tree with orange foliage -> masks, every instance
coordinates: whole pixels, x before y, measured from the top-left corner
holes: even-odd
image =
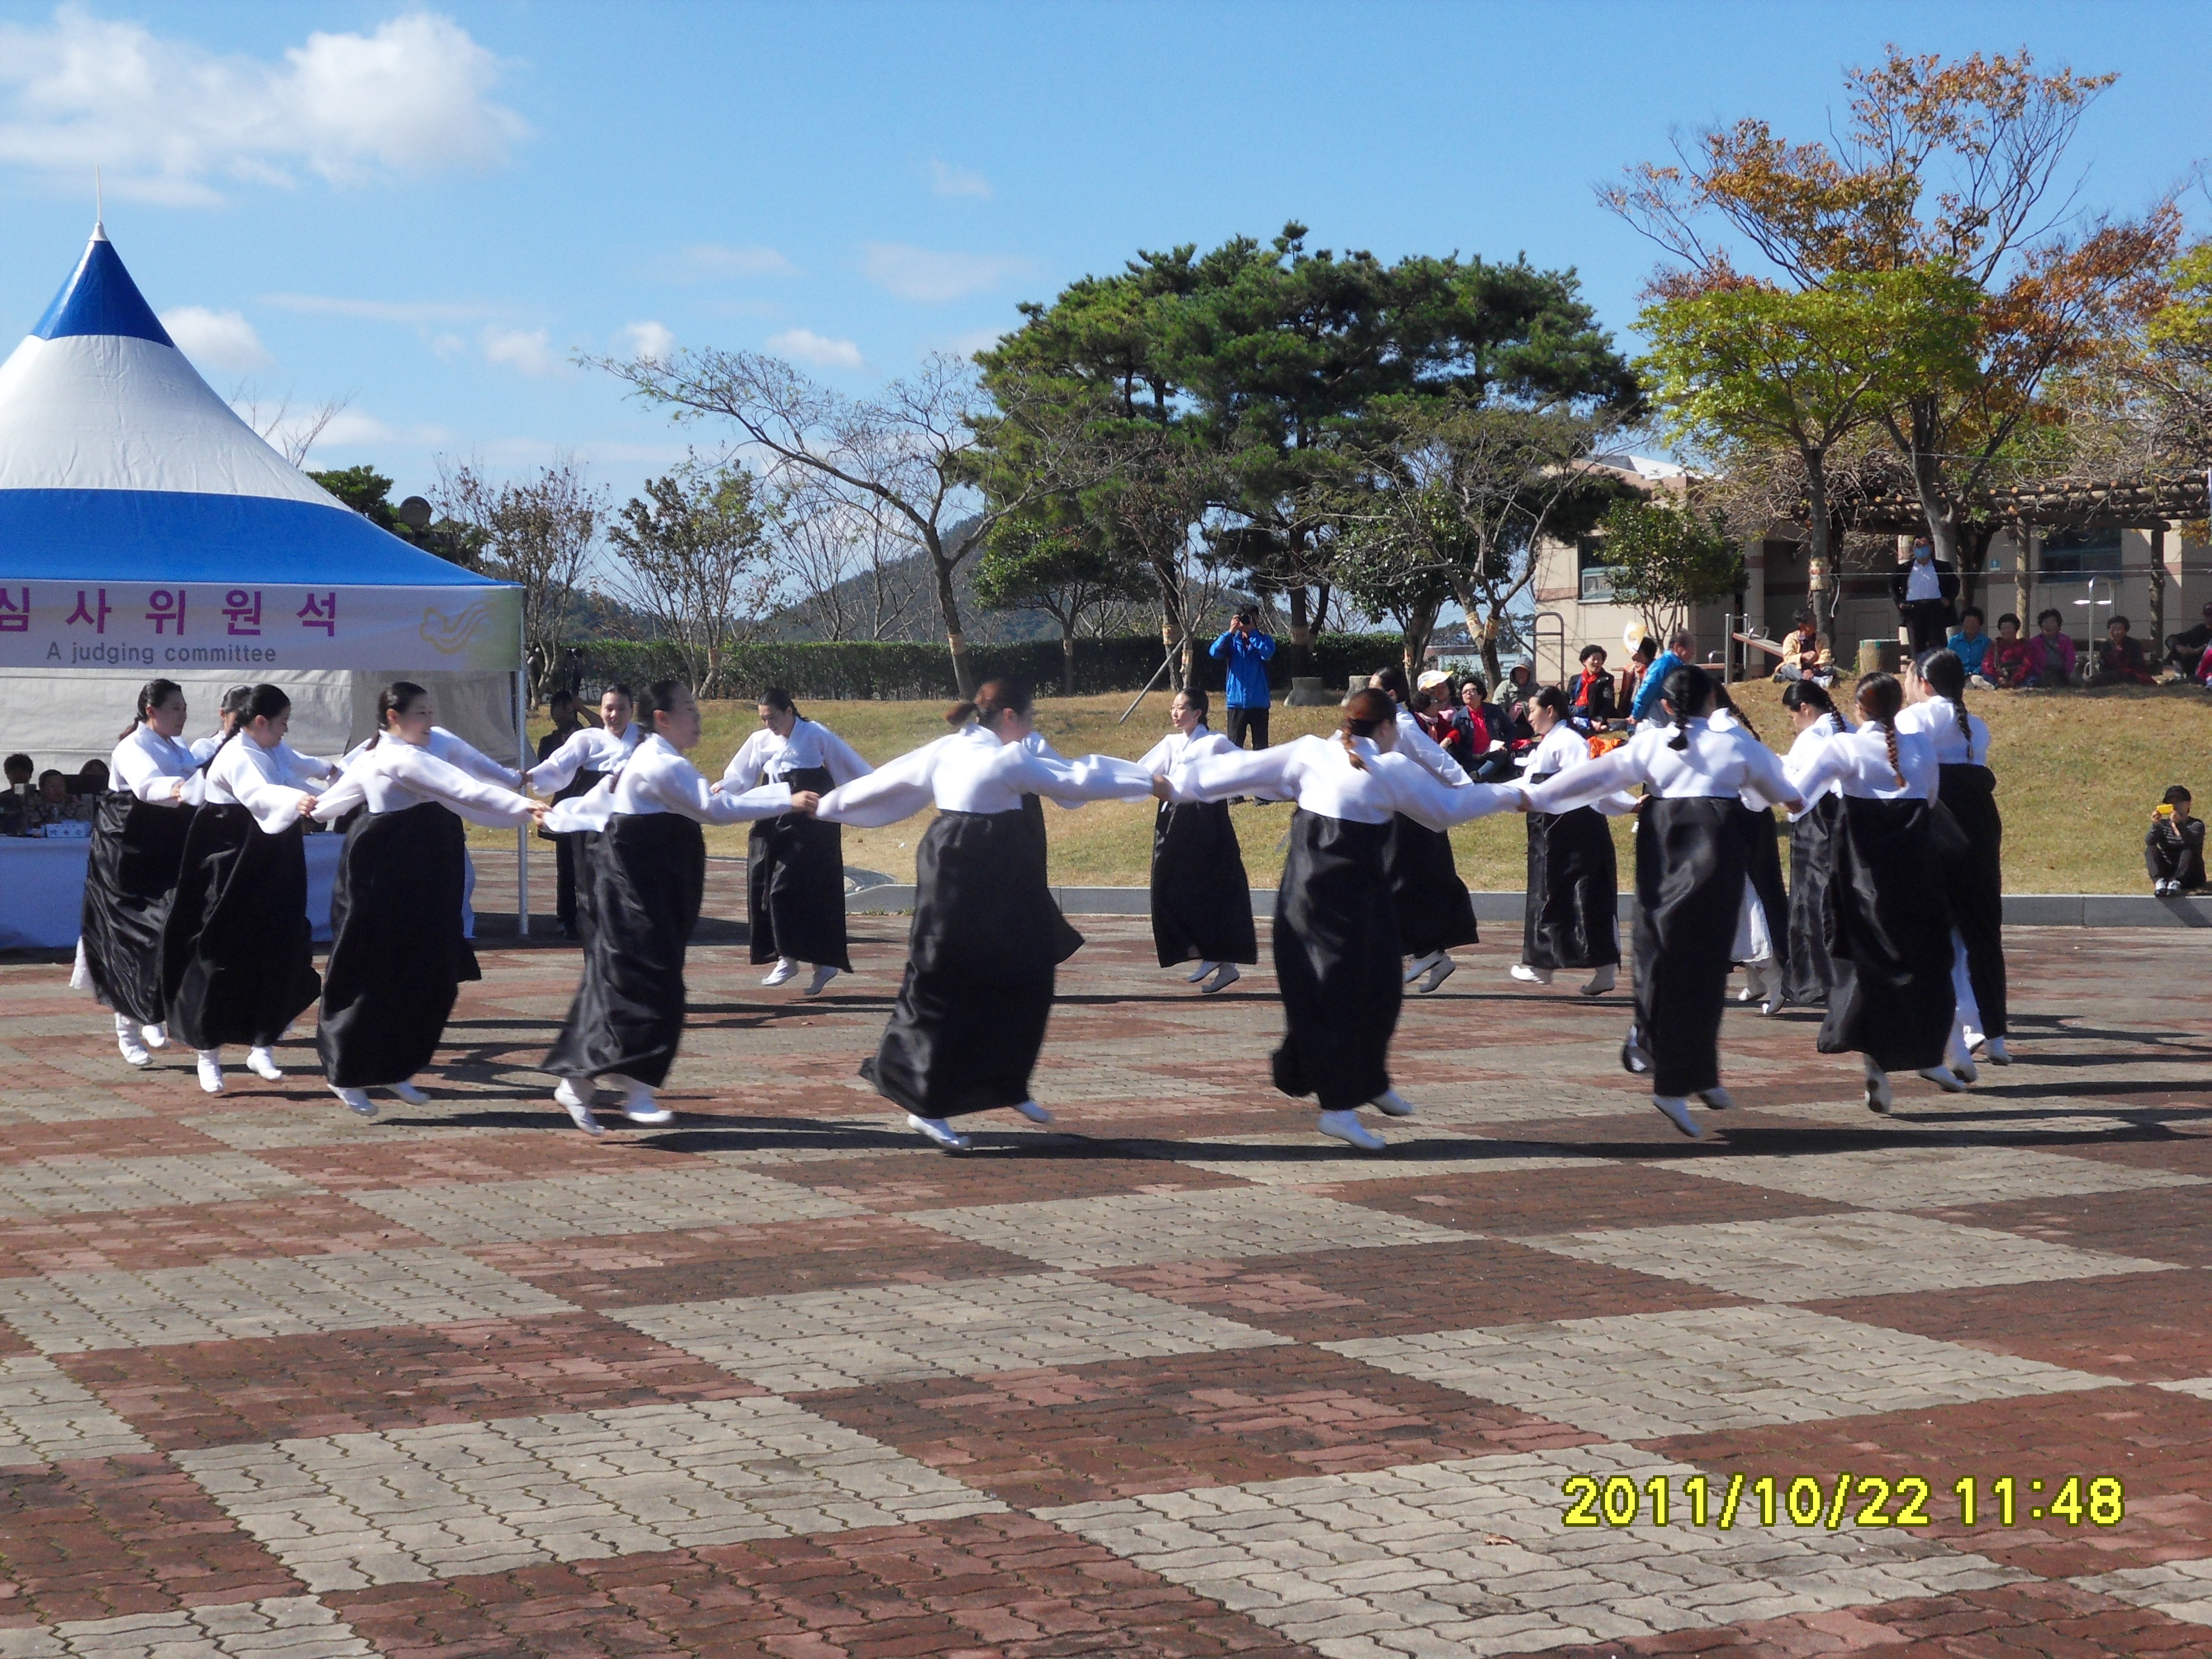
[[[2047,379],[2090,362],[2109,336],[2130,330],[2160,305],[2182,221],[2170,193],[2131,221],[2081,210],[2060,173],[2085,112],[2117,76],[2036,72],[2028,52],[1959,59],[1905,53],[1892,45],[1881,66],[1847,70],[1848,115],[1832,142],[1790,144],[1752,117],[1677,145],[1674,164],[1638,164],[1600,199],[1674,256],[1650,284],[1655,300],[1738,287],[1740,256],[1755,253],[1781,285],[1812,291],[1863,274],[1927,270],[1969,285],[1976,314],[1970,374],[1933,374],[1878,412],[1880,422],[1909,467],[1938,557],[1978,569],[1986,542],[1963,557],[1959,528],[1972,495],[2048,415],[2038,398]]]

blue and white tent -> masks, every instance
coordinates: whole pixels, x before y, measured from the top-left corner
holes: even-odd
[[[43,767],[105,754],[131,713],[130,687],[157,675],[185,684],[195,732],[211,726],[221,689],[240,681],[274,680],[293,692],[302,746],[338,744],[359,729],[379,680],[401,674],[431,685],[446,719],[491,753],[513,752],[517,739],[514,681],[520,648],[520,591],[424,553],[344,507],[265,442],[209,386],[174,344],[98,226],[82,258],[30,334],[0,368],[0,692],[7,746],[32,751]]]

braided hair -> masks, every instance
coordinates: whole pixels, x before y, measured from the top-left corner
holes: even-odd
[[[1691,720],[1709,715],[1715,706],[1718,686],[1711,676],[1696,665],[1685,663],[1671,670],[1662,689],[1662,700],[1671,708],[1677,730],[1668,746],[1676,751],[1686,751],[1688,746],[1688,723]]]
[[[1885,737],[1888,760],[1898,787],[1903,787],[1906,781],[1901,769],[1894,719],[1903,705],[1903,690],[1894,676],[1878,672],[1866,676],[1860,682],[1856,700],[1863,720],[1881,728]]]
[[[1826,689],[1814,681],[1799,680],[1790,683],[1783,691],[1782,700],[1786,709],[1796,712],[1809,707],[1816,710],[1833,725],[1833,729],[1839,734],[1846,729],[1844,722]]]
[[[1030,717],[1033,706],[1033,691],[1030,682],[1018,676],[1006,676],[988,680],[978,688],[973,698],[957,702],[945,711],[945,723],[957,728],[973,721],[994,732],[1003,714],[1010,710],[1025,720]]]
[[[1966,678],[1962,659],[1946,647],[1925,651],[1915,662],[1915,672],[1931,691],[1951,701],[1954,706],[1960,731],[1966,744],[1969,763],[1973,760],[1973,735],[1964,699]]]
[[[380,690],[376,707],[376,727],[368,742],[368,748],[374,749],[389,729],[390,716],[396,713],[404,715],[416,700],[426,695],[425,688],[412,682],[395,681]]]
[[[1735,702],[1724,684],[1717,684],[1714,691],[1714,705],[1716,708],[1727,710],[1747,734],[1758,740],[1763,741],[1756,729],[1741,708]]]
[[[1370,738],[1383,726],[1394,724],[1397,708],[1386,692],[1370,687],[1354,692],[1346,699],[1337,736],[1355,769],[1365,772],[1367,764],[1356,748],[1355,738]]]
[[[118,735],[118,742],[129,737],[141,725],[148,722],[152,712],[162,706],[173,696],[181,694],[182,687],[176,682],[165,678],[156,678],[145,683],[137,694],[135,720]]]

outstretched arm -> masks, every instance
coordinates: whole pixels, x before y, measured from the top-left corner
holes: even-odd
[[[1603,798],[1647,781],[1629,745],[1624,745],[1605,755],[1569,767],[1541,784],[1522,786],[1530,811],[1557,813],[1594,804]]]
[[[869,828],[882,827],[910,817],[934,803],[933,769],[940,745],[951,740],[942,738],[886,763],[869,775],[841,786],[822,797],[815,815],[825,820]]]
[[[1237,750],[1195,757],[1173,775],[1171,800],[1184,803],[1225,799],[1237,795],[1261,794],[1282,798],[1296,794],[1291,780],[1299,745],[1288,743],[1258,750]]]

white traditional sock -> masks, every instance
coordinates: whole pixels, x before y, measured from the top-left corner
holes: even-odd
[[[1211,975],[1219,964],[1211,960],[1201,960],[1194,971],[1185,975],[1186,982],[1196,984]]]
[[[766,987],[776,987],[786,983],[796,975],[799,965],[795,960],[787,957],[781,958],[761,982]]]
[[[332,1086],[332,1092],[353,1112],[363,1117],[374,1117],[379,1109],[363,1089]]]
[[[1218,964],[1213,976],[1200,987],[1201,994],[1209,995],[1218,994],[1243,977],[1237,965],[1233,963],[1224,962]]]
[[[118,1013],[113,1016],[115,1030],[118,1038],[137,1038],[137,1029],[134,1024],[126,1015]]]
[[[555,1102],[565,1109],[575,1126],[588,1134],[597,1137],[604,1133],[592,1110],[591,1102],[595,1088],[590,1078],[563,1078],[554,1091]]]
[[[1553,976],[1553,970],[1534,968],[1524,963],[1516,963],[1510,969],[1510,977],[1522,982],[1541,985],[1550,985]]]
[[[1403,972],[1403,982],[1410,983],[1432,967],[1439,956],[1443,954],[1440,951],[1433,951],[1412,959]]]
[[[1732,1109],[1735,1104],[1732,1097],[1725,1088],[1717,1085],[1711,1089],[1698,1091],[1698,1098],[1709,1109],[1720,1110]]]
[[[2012,1062],[2005,1044],[2005,1038],[2002,1036],[1986,1036],[1982,1044],[1984,1059],[1991,1064],[2007,1066]]]
[[[150,1049],[159,1049],[167,1046],[168,1039],[165,1024],[157,1023],[143,1026],[141,1030],[141,1036],[146,1047]]]
[[[131,1066],[143,1066],[149,1063],[150,1056],[148,1051],[139,1042],[135,1032],[128,1030],[119,1030],[118,1035],[118,1046],[121,1057]]]
[[[1617,984],[1617,967],[1613,964],[1602,964],[1594,969],[1592,978],[1581,989],[1581,994],[1586,996],[1596,996],[1614,989]]]
[[[256,1046],[249,1048],[246,1063],[250,1069],[266,1080],[281,1080],[284,1074],[266,1046]]]
[[[1878,1114],[1887,1115],[1893,1108],[1893,1092],[1886,1073],[1869,1058],[1863,1056],[1865,1083],[1865,1103],[1869,1109]]]
[[[1917,1074],[1935,1084],[1946,1092],[1961,1092],[1966,1086],[1966,1082],[1942,1066],[1917,1068]]]
[[[410,1080],[389,1085],[390,1091],[403,1103],[413,1105],[428,1104],[428,1099],[427,1095]]]
[[[908,1125],[942,1148],[951,1151],[966,1151],[972,1144],[968,1136],[954,1130],[945,1120],[925,1118],[915,1114],[908,1114]]]
[[[1685,1136],[1693,1139],[1703,1138],[1705,1131],[1690,1115],[1686,1100],[1680,1097],[1661,1097],[1655,1095],[1651,1103]]]
[[[1386,1088],[1382,1094],[1375,1097],[1370,1103],[1376,1109],[1388,1115],[1399,1118],[1409,1118],[1415,1115],[1417,1109],[1414,1103],[1407,1101],[1392,1088]]]
[[[210,1094],[222,1094],[225,1090],[219,1049],[204,1049],[198,1052],[196,1057],[199,1084],[204,1091]]]
[[[841,970],[833,964],[817,964],[811,978],[803,994],[811,997],[818,994]]]
[[[1015,1103],[1012,1109],[1032,1123],[1050,1124],[1054,1121],[1053,1114],[1033,1099]]]
[[[1355,1112],[1350,1110],[1324,1111],[1318,1115],[1316,1128],[1322,1134],[1341,1140],[1360,1150],[1374,1151],[1384,1149],[1388,1144],[1382,1136],[1368,1128],[1358,1120]]]
[[[609,1079],[625,1091],[621,1110],[629,1121],[643,1125],[662,1125],[672,1121],[673,1112],[657,1104],[654,1088],[638,1080],[617,1074]]]
[[[1427,976],[1417,988],[1417,994],[1425,995],[1433,992],[1456,970],[1457,964],[1447,952],[1439,951],[1434,955]]]

